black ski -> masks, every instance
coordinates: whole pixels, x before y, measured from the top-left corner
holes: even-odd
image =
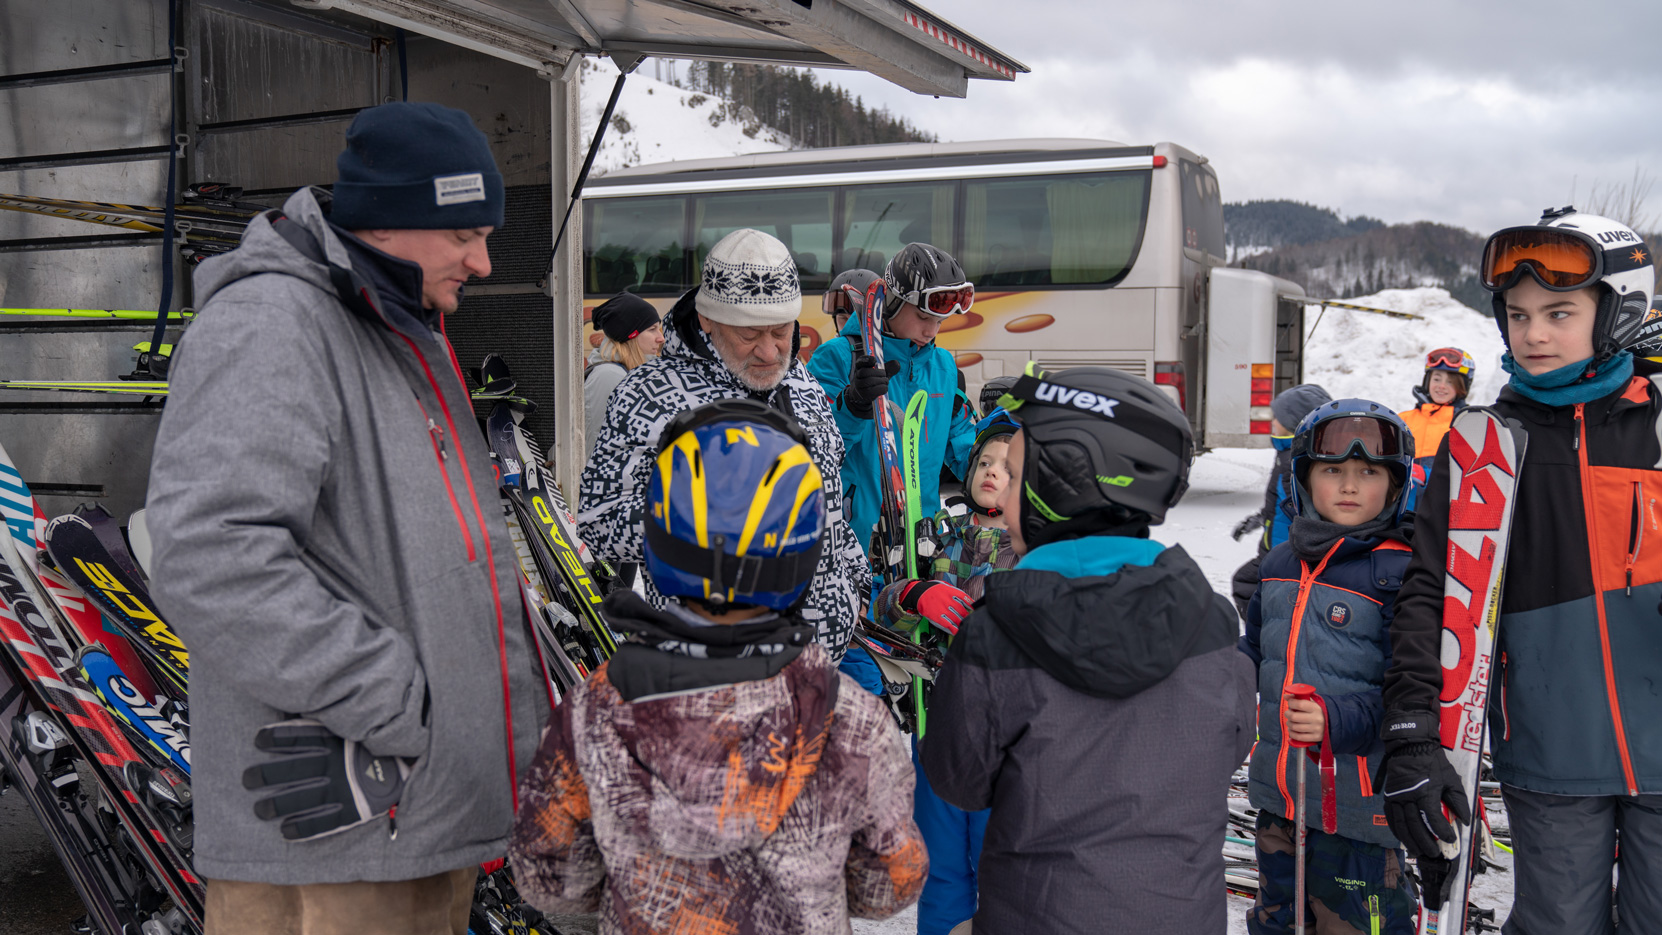
[[[58,568],[112,621],[123,628],[135,645],[149,657],[177,691],[183,692],[188,683],[188,651],[161,616],[144,585],[124,572],[99,539],[91,524],[78,515],[58,517],[46,526],[45,545]]]

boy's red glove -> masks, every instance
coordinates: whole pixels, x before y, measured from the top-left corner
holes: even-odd
[[[921,617],[927,623],[955,636],[963,622],[972,611],[972,603],[967,594],[957,588],[939,581],[921,580],[913,580],[901,583],[901,590],[895,605],[904,613]]]

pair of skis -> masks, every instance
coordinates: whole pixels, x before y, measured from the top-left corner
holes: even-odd
[[[595,562],[576,532],[575,519],[546,466],[540,448],[521,422],[535,405],[512,394],[516,387],[501,358],[493,353],[473,376],[482,386],[475,399],[495,399],[485,423],[486,436],[497,467],[507,526],[520,564],[528,612],[536,634],[549,651],[545,660],[552,683],[564,695],[617,650],[617,639],[599,610],[605,590],[598,576],[610,577],[603,563]]]
[[[8,528],[0,538],[0,635],[3,639],[7,696],[21,700],[0,702],[0,709],[19,712],[0,730],[8,735],[1,745],[8,772],[31,788],[30,798],[97,924],[106,931],[135,931],[145,926],[163,932],[201,929],[204,890],[191,865],[190,788],[171,758],[134,739],[140,734],[108,705],[85,671],[108,672],[103,663],[128,649],[120,634],[105,630],[106,623],[40,555],[45,519],[8,455],[0,447],[0,507]],[[155,708],[166,722],[166,700],[148,696],[137,687],[150,681],[139,669],[122,675],[121,692],[139,703],[133,708]]]
[[[901,418],[899,439],[896,432],[896,408],[886,395],[874,401],[873,419],[879,456],[880,519],[869,553],[874,569],[884,584],[920,577],[920,544],[932,542],[923,523],[919,452],[927,393],[919,388],[910,399]],[[878,278],[868,287],[862,317],[863,354],[874,359],[880,370],[884,364],[882,326],[886,289],[884,280]],[[926,731],[926,691],[931,679],[911,671],[911,705],[908,719],[920,739]],[[877,660],[892,661],[893,649],[868,625],[868,634],[875,638],[867,646]],[[928,624],[920,622],[913,638],[921,644],[928,633]]]

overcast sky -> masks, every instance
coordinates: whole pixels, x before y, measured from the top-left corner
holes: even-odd
[[[1101,0],[922,0],[925,7],[1032,69],[1012,82],[971,80],[967,100],[923,98],[868,75],[828,71],[821,74],[948,141],[1041,136],[1087,137],[1141,144],[1172,140],[1212,159],[1227,201],[1287,198],[1397,222],[1435,220],[1479,231],[1533,222],[1543,207],[1586,198],[1591,185],[1630,181],[1635,169],[1662,175],[1662,3],[1657,0],[1509,0],[1399,0],[1387,3],[1209,0],[1106,3]],[[1661,183],[1648,202],[1662,228]]]

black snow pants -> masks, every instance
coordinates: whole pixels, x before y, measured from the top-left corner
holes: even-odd
[[[1615,904],[1621,935],[1662,932],[1662,794],[1630,796],[1562,796],[1531,792],[1503,784],[1502,793],[1513,833],[1515,898],[1511,913],[1502,928],[1503,935],[1610,935],[1617,931],[1612,915],[1612,870],[1620,870]],[[1617,860],[1617,830],[1620,834],[1620,855]]]

